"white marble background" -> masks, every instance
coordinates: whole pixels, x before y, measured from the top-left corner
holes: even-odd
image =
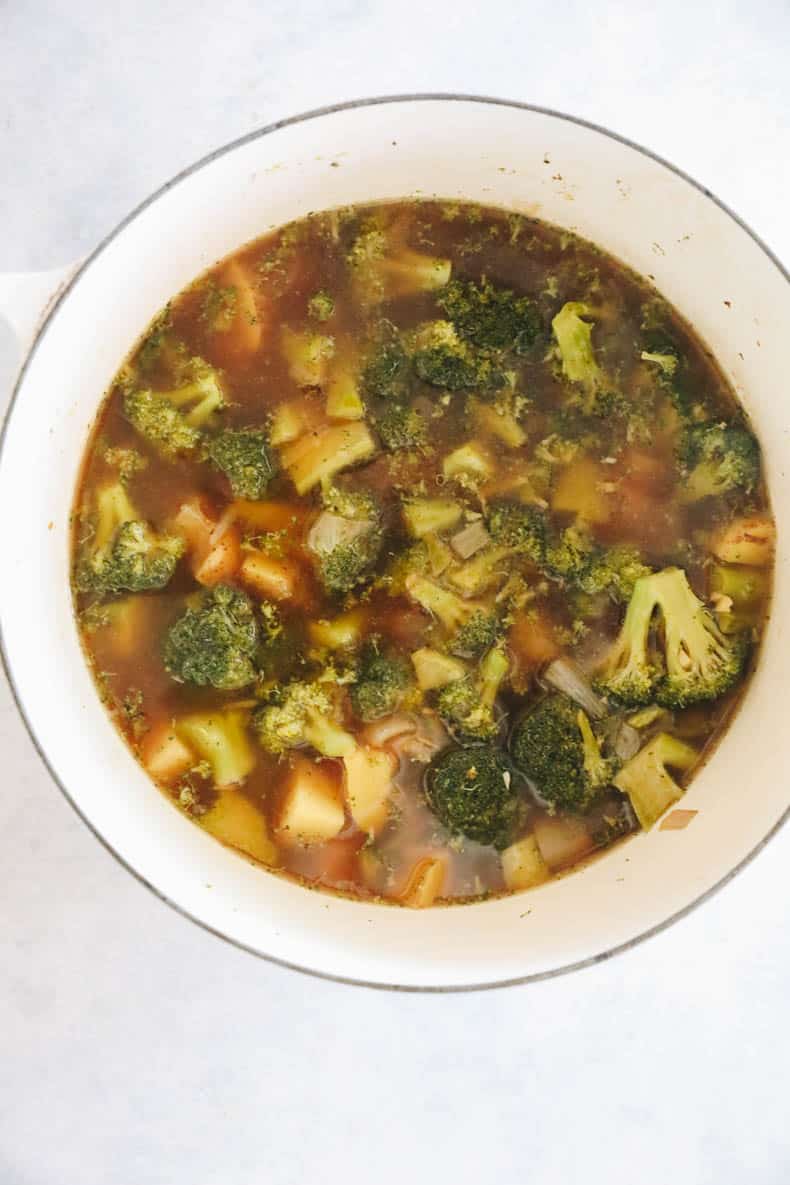
[[[2,685],[0,706],[0,1185],[288,1185],[318,1180],[349,1185],[412,1182],[645,1185],[785,1185],[790,1177],[788,1000],[790,993],[790,828],[714,901],[668,932],[618,959],[555,982],[476,995],[441,997],[389,995],[320,982],[255,961],[180,919],[121,870],[73,815],[38,761]],[[740,213],[786,261],[790,258],[789,0],[598,1],[473,0],[385,3],[381,0],[141,0],[120,4],[86,0],[0,0],[0,269],[46,268],[82,255],[155,186],[208,149],[277,117],[352,96],[429,89],[499,94],[576,112],[646,144],[697,176]],[[7,391],[15,359],[12,338],[0,326],[0,388]]]

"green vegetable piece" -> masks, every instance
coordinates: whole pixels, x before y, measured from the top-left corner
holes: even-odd
[[[611,782],[615,768],[614,763],[602,756],[599,742],[585,713],[569,698],[559,693],[547,696],[516,726],[511,743],[511,752],[514,763],[534,784],[540,796],[554,810],[585,811]]]
[[[228,429],[221,432],[210,441],[207,450],[210,459],[216,467],[223,471],[228,479],[235,497],[253,500],[261,499],[265,494],[271,480],[279,469],[276,453],[270,448],[265,431],[252,428]]]
[[[81,551],[75,570],[75,583],[78,590],[102,596],[116,596],[124,592],[139,592],[164,588],[173,576],[177,563],[184,550],[184,542],[179,538],[155,532],[141,517],[131,502],[123,484],[119,481],[99,489],[96,495],[95,531],[91,540]]]
[[[253,725],[258,739],[263,748],[274,755],[280,755],[294,748],[310,746],[325,757],[344,757],[356,748],[355,741],[339,722],[330,683],[294,681],[281,689],[275,701],[264,706],[257,711],[253,719]]]
[[[686,772],[695,764],[698,758],[697,751],[676,737],[666,733],[658,733],[619,772],[614,779],[614,783],[623,793],[627,794],[642,829],[650,829],[665,810],[682,796],[683,790],[674,780],[667,770],[667,766]]]
[[[398,707],[404,695],[412,685],[410,670],[403,661],[380,654],[376,646],[371,646],[363,653],[357,682],[350,687],[350,698],[355,715],[361,720],[368,722],[390,714]]]
[[[503,849],[511,843],[525,823],[527,808],[517,776],[506,753],[491,745],[481,745],[471,748],[446,750],[433,760],[427,772],[426,783],[426,797],[429,805],[440,821],[450,832],[464,836],[473,841]]]
[[[760,456],[758,443],[751,433],[739,426],[717,422],[696,425],[686,428],[679,456],[686,471],[679,490],[682,501],[695,502],[704,498],[734,493],[746,498],[754,489],[760,476]]]
[[[496,287],[485,278],[478,284],[471,281],[453,280],[439,294],[437,302],[460,335],[478,348],[495,351],[513,350],[518,354],[529,354],[542,334],[542,322],[536,306],[528,297],[518,297],[510,290]]]
[[[191,607],[169,628],[164,647],[164,664],[169,674],[178,682],[190,682],[202,686],[210,685],[220,690],[237,690],[252,683],[257,676],[255,661],[261,636],[254,605],[246,594],[229,586],[220,584],[203,593],[196,608]]]

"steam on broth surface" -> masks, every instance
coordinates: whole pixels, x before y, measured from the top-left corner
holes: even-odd
[[[690,815],[666,816],[736,707],[764,625],[771,586],[774,534],[755,440],[743,411],[702,343],[651,287],[589,243],[533,219],[471,204],[406,201],[312,215],[246,246],[173,299],[119,370],[90,443],[75,507],[73,583],[79,629],[101,694],[148,774],[196,824],[262,864],[329,889],[416,906],[529,888],[642,827],[687,822]]]

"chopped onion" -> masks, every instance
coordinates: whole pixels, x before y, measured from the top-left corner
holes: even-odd
[[[416,727],[413,732],[400,734],[389,747],[402,759],[425,764],[431,761],[432,757],[447,746],[450,738],[446,729],[438,716],[432,713],[424,713],[416,717]]]
[[[490,537],[481,518],[470,523],[452,537],[450,541],[454,551],[463,559],[467,559],[490,543]]]
[[[307,538],[307,546],[317,554],[328,554],[340,545],[349,543],[369,529],[369,524],[363,520],[352,520],[325,510],[319,516],[311,528]]]
[[[417,730],[417,722],[414,716],[403,713],[393,713],[367,725],[361,736],[365,743],[377,747],[383,747],[387,745],[393,740],[406,734],[414,734]]]
[[[642,742],[639,732],[629,724],[622,722],[614,735],[612,742],[613,750],[621,760],[626,761],[634,757],[641,747]]]
[[[582,670],[570,658],[562,657],[550,663],[543,675],[544,681],[576,702],[591,718],[600,719],[606,714],[606,708],[602,700],[596,695]]]

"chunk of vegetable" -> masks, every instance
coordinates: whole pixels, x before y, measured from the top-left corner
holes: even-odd
[[[360,745],[344,757],[346,781],[346,794],[350,812],[357,826],[371,835],[377,835],[387,821],[393,777],[397,768],[397,761],[392,754],[382,750]]]
[[[766,514],[757,514],[737,518],[732,522],[712,541],[711,548],[714,555],[724,563],[750,565],[757,567],[765,567],[771,563],[775,544],[775,527],[772,519]]]
[[[363,608],[356,608],[331,619],[321,619],[310,622],[308,626],[309,638],[314,645],[331,650],[351,650],[360,643],[369,616]]]
[[[195,753],[179,736],[173,724],[169,721],[163,721],[151,728],[143,737],[140,747],[140,759],[152,778],[159,783],[170,784],[196,764]]]
[[[283,467],[291,478],[299,494],[304,494],[321,482],[331,478],[341,471],[368,459],[376,452],[376,445],[369,428],[363,420],[334,425],[324,430],[315,430],[282,448],[281,455]]]
[[[442,465],[442,472],[446,479],[455,479],[464,477],[484,481],[492,477],[494,472],[494,466],[491,456],[481,444],[475,441],[471,441],[454,450],[444,458]]]
[[[676,737],[666,733],[658,733],[619,772],[614,779],[614,784],[628,796],[641,826],[646,830],[650,828],[669,806],[682,796],[683,790],[674,780],[668,771],[667,766],[683,771],[689,770],[698,760],[697,751]]]
[[[588,523],[595,525],[607,523],[612,513],[612,493],[607,491],[608,475],[604,466],[589,458],[581,456],[577,458],[560,470],[551,497],[552,508],[555,512],[576,514]]]
[[[502,869],[506,887],[511,890],[521,890],[542,883],[550,877],[550,872],[546,864],[534,835],[528,835],[505,849],[501,855]]]
[[[424,647],[414,652],[411,656],[419,688],[424,691],[437,689],[464,677],[466,670],[465,665],[457,659],[429,647]]]
[[[281,330],[281,347],[289,368],[290,374],[295,383],[303,387],[322,386],[327,378],[329,363],[336,351],[333,337],[309,331],[296,331],[285,325]]]
[[[262,300],[256,292],[252,278],[247,267],[238,260],[231,260],[222,267],[216,278],[218,287],[229,294],[230,299],[219,304],[210,322],[210,327],[214,335],[211,345],[211,352],[223,363],[240,360],[257,352],[261,345],[263,334]]]
[[[272,556],[257,550],[247,550],[241,563],[240,578],[243,583],[259,596],[279,601],[299,600],[304,584],[304,571],[297,562],[289,559]]]
[[[402,512],[408,531],[417,539],[446,530],[456,525],[461,519],[463,508],[457,501],[447,498],[413,498],[404,502]]]
[[[243,782],[255,766],[256,757],[246,731],[247,713],[236,709],[222,711],[199,713],[176,720],[176,733],[204,760],[209,761],[215,786],[220,789]]]
[[[292,759],[276,827],[280,840],[287,843],[306,844],[319,843],[333,838],[341,832],[345,824],[345,813],[338,796],[334,776],[320,763],[315,763],[303,757],[297,756]]]
[[[262,811],[239,791],[229,787],[220,791],[215,804],[198,820],[204,829],[225,844],[270,867],[275,866],[280,862],[278,849],[271,837],[266,819]]]

